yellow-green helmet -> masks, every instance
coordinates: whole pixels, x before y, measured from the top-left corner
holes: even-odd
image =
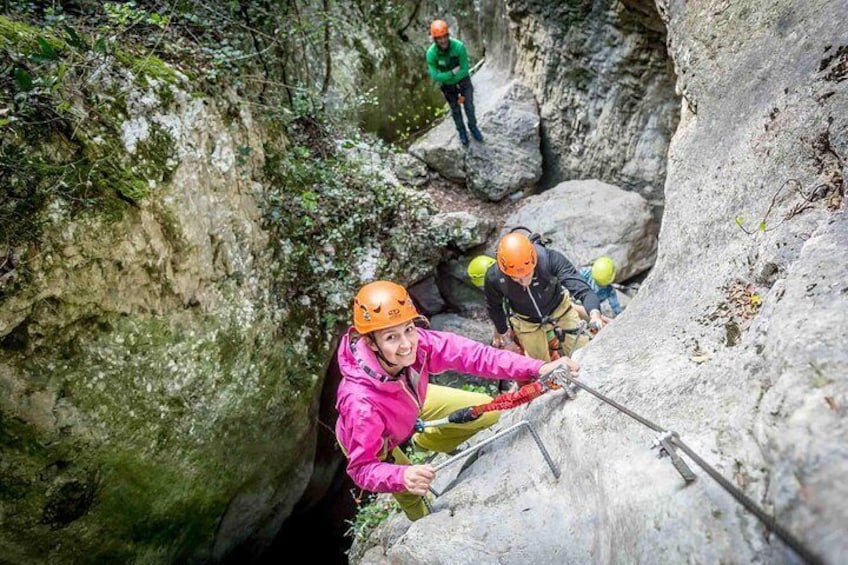
[[[601,287],[607,286],[614,281],[616,272],[615,265],[612,259],[607,256],[602,256],[595,260],[592,266],[592,276],[596,283]]]
[[[496,263],[495,259],[486,255],[479,255],[472,260],[469,264],[467,270],[468,275],[472,282],[479,288],[483,287],[487,270]]]

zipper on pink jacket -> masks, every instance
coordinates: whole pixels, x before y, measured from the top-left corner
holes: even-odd
[[[408,368],[404,368],[404,376],[402,379],[398,379],[401,384],[403,389],[410,395],[418,408],[420,409],[422,406],[417,394],[417,393],[412,390],[413,389],[412,384],[408,372]],[[406,386],[403,385],[406,384]]]

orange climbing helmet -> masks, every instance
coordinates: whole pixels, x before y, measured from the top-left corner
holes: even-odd
[[[410,321],[420,317],[408,293],[404,287],[393,282],[381,280],[367,284],[361,288],[354,299],[353,306],[353,313],[354,327],[358,333],[363,335]]]
[[[431,23],[430,28],[430,34],[433,39],[435,39],[449,35],[449,27],[446,21],[442,20],[436,20]]]
[[[534,245],[526,235],[514,232],[508,234],[502,238],[499,244],[497,252],[497,262],[500,270],[508,276],[518,278],[523,278],[533,273],[537,262],[537,253]]]

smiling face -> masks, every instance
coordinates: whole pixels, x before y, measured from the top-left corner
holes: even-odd
[[[416,359],[419,336],[417,329],[413,321],[409,321],[401,324],[373,332],[371,341],[368,345],[376,352],[381,352],[387,361],[395,366],[387,366],[383,359],[380,359],[382,365],[391,375],[396,375],[404,368],[412,365]]]
[[[450,42],[449,35],[443,35],[434,39],[441,50],[447,50]]]

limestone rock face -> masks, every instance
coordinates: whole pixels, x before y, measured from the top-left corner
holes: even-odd
[[[317,192],[278,193],[287,185],[270,177],[283,162],[304,177],[314,173],[312,161],[287,154],[287,144],[254,120],[247,104],[192,95],[184,82],[165,85],[168,103],[151,82],[126,84],[127,109],[121,138],[100,141],[122,144],[129,155],[150,143],[156,130],[173,165],[170,180],[142,183],[148,194],[131,204],[122,199],[106,211],[94,205],[79,213],[57,194],[38,214],[39,235],[31,244],[0,250],[3,277],[0,289],[0,554],[9,562],[212,562],[235,556],[254,558],[273,538],[310,481],[316,442],[315,408],[340,321],[347,313],[354,289],[378,275],[410,283],[433,269],[439,252],[438,237],[428,237],[432,209],[424,197],[369,172],[367,184],[338,206],[317,206]],[[321,227],[304,238],[304,230],[273,230],[274,221]],[[387,218],[398,227],[384,233],[373,217]],[[358,165],[344,162],[345,182],[353,178]],[[119,69],[97,75],[114,79],[128,74]],[[319,197],[334,198],[344,187],[336,186]],[[92,80],[91,89],[108,87]]]
[[[133,124],[167,123],[180,164],[172,180],[117,221],[94,214],[70,219],[60,212],[48,222],[39,254],[29,259],[30,281],[0,304],[0,414],[4,431],[3,481],[17,481],[20,499],[4,501],[5,515],[0,542],[4,554],[26,560],[33,550],[61,561],[74,551],[120,560],[141,555],[187,556],[198,550],[191,539],[185,549],[151,539],[130,540],[138,523],[159,521],[205,540],[203,554],[223,555],[255,534],[260,528],[283,520],[309,476],[311,461],[293,457],[297,449],[310,450],[312,429],[304,422],[321,375],[292,373],[284,356],[273,352],[286,342],[276,327],[285,314],[272,297],[271,257],[259,207],[262,187],[241,172],[261,164],[261,154],[239,168],[235,157],[240,146],[263,147],[249,112],[242,113],[240,127],[228,128],[212,100],[183,97],[178,89],[176,106],[165,109],[153,103],[133,109]],[[262,450],[264,461],[277,469],[275,474],[248,462],[253,451]],[[274,431],[281,418],[291,418],[290,435],[283,439]]]
[[[531,91],[525,86],[517,82],[510,82],[493,110],[485,112],[481,126],[484,132],[484,142],[471,144],[465,159],[467,185],[474,192],[488,200],[497,201],[519,190],[533,188],[542,175],[542,155],[540,149],[540,121],[536,102]]]
[[[676,430],[686,443],[828,563],[841,563],[848,552],[848,510],[846,506],[848,365],[844,336],[848,335],[848,218],[844,205],[846,157],[848,153],[848,59],[844,30],[834,23],[848,19],[848,6],[841,0],[694,3],[662,0],[656,3],[666,25],[684,107],[669,152],[665,210],[655,265],[627,310],[576,355],[585,382],[669,430]],[[491,446],[451,490],[435,501],[434,514],[365,554],[364,562],[472,562],[494,560],[505,563],[659,562],[739,562],[796,563],[799,559],[773,535],[765,539],[761,524],[690,460],[698,479],[686,487],[672,465],[647,448],[655,433],[585,393],[570,401],[555,392],[501,418],[501,426],[523,417],[535,422],[563,476],[554,481],[530,437],[516,437]],[[561,49],[546,50],[593,68],[596,60]],[[541,3],[515,2],[518,18],[531,17]],[[563,12],[577,3],[557,4]]]
[[[487,321],[464,317],[450,313],[435,315],[430,319],[431,327],[436,330],[456,333],[470,338],[481,343],[490,344],[492,340],[492,325]]]
[[[551,189],[522,201],[519,208],[505,220],[505,231],[518,226],[523,226],[540,233],[551,241],[549,246],[563,253],[578,269],[602,255],[610,256],[616,263],[616,280],[621,281],[649,269],[656,258],[657,229],[652,219],[650,207],[645,199],[639,195],[596,180],[565,181]]]
[[[448,243],[454,246],[461,251],[466,251],[484,243],[494,230],[495,226],[492,221],[474,215],[464,211],[442,213],[435,215],[433,221],[434,230],[443,233],[443,237],[447,238]]]
[[[667,149],[677,123],[679,100],[674,89],[674,76],[666,49],[666,31],[651,0],[552,2],[532,0],[509,0],[506,4],[515,53],[514,72],[533,92],[538,100],[543,127],[542,146],[547,170],[541,184],[548,188],[562,181],[580,178],[595,178],[640,193],[651,203],[657,221],[661,216]]]

